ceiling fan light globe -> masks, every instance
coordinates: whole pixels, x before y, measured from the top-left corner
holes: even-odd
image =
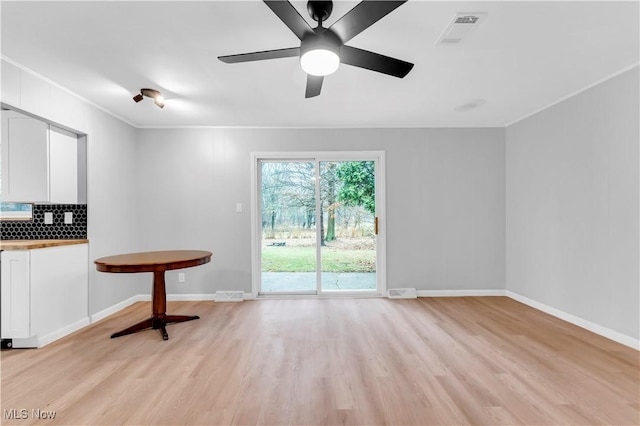
[[[300,63],[302,68],[305,73],[316,76],[325,76],[331,74],[337,70],[340,63],[340,59],[337,53],[331,50],[325,49],[313,49],[305,52],[300,58]]]

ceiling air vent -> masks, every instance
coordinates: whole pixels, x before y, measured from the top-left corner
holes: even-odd
[[[473,13],[457,13],[443,32],[439,38],[436,44],[458,44],[464,41],[479,24],[486,18],[487,14],[486,12],[475,12]]]

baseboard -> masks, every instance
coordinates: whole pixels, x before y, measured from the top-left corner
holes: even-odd
[[[89,325],[92,322],[88,316],[69,325],[44,336],[38,336],[38,347],[42,347],[83,328]]]
[[[42,347],[37,336],[32,336],[28,338],[13,338],[12,345],[12,349],[31,348],[37,348]]]
[[[167,301],[213,301],[215,298],[215,294],[167,294]]]
[[[92,322],[88,316],[46,335],[42,336],[34,336],[27,338],[13,338],[12,347],[16,349],[21,348],[41,348],[57,340],[83,328],[87,326]]]
[[[599,335],[634,349],[640,350],[640,340],[636,339],[632,337],[576,316],[528,298],[512,291],[506,291],[506,296],[531,307],[585,329]]]
[[[211,294],[167,294],[167,301],[215,301],[215,293]],[[252,300],[256,298],[254,294],[246,292],[244,292],[243,296],[243,300]]]
[[[499,296],[506,296],[506,290],[500,289],[491,289],[487,290],[417,290],[417,297],[476,297]]]
[[[118,312],[123,309],[137,302],[151,300],[151,296],[147,294],[139,294],[129,298],[88,317],[84,318],[45,336],[39,336],[35,339],[14,339],[15,342],[14,347],[42,347],[78,330],[103,319]],[[167,296],[167,301],[191,301],[214,300],[214,294],[172,294]]]
[[[91,323],[94,323],[114,314],[123,309],[137,302],[142,301],[148,301],[152,300],[150,295],[139,294],[131,297],[112,306],[98,312],[90,316]]]
[[[116,313],[125,308],[137,302],[144,301],[151,301],[151,295],[147,294],[140,294],[131,297],[112,306],[98,312],[90,316],[91,323],[96,322]],[[167,301],[213,301],[215,297],[215,294],[167,294]],[[244,296],[245,300],[251,299],[251,293],[245,293]]]

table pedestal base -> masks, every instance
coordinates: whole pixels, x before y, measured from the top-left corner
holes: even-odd
[[[138,323],[125,329],[111,335],[111,338],[114,338],[130,334],[149,329],[158,329],[162,336],[163,340],[168,340],[168,335],[165,327],[169,324],[194,320],[199,319],[199,316],[173,315],[163,315],[165,316],[156,318],[152,317]]]
[[[166,315],[166,306],[165,271],[168,270],[199,265],[208,262],[211,256],[211,252],[191,251],[186,251],[187,255],[182,252],[154,252],[125,255],[103,258],[95,261],[101,271],[110,272],[153,272],[153,290],[151,299],[152,317],[111,335],[111,339],[149,329],[158,329],[165,341],[169,338],[166,329],[167,324],[189,321],[199,319],[199,316],[176,315]],[[123,257],[133,257],[127,264],[135,265],[130,269],[120,265]],[[115,264],[120,266],[109,267],[110,258],[112,263],[116,259],[121,259]],[[150,254],[156,260],[152,263],[149,258]]]

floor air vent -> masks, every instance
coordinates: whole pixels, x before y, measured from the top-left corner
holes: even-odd
[[[217,302],[239,302],[243,301],[244,291],[216,291],[214,301]]]
[[[417,298],[417,293],[415,288],[398,288],[394,289],[388,289],[388,298],[393,299],[413,299]]]

